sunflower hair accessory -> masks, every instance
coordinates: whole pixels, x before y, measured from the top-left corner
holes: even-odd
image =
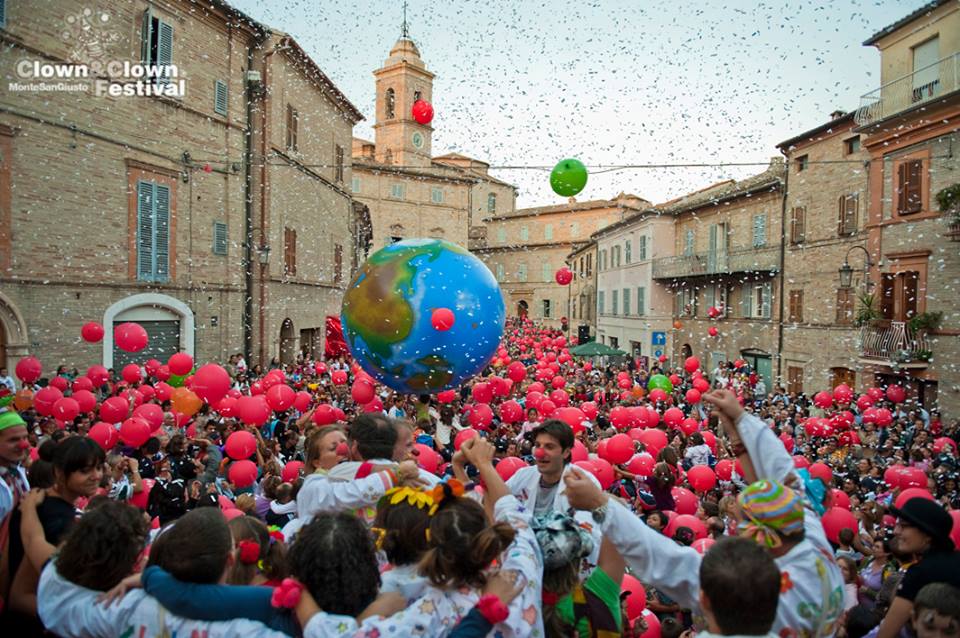
[[[433,502],[428,513],[431,517],[436,513],[442,503],[451,501],[464,495],[465,491],[464,485],[458,479],[452,478],[445,482],[441,483],[435,486],[429,494],[432,498]]]
[[[391,505],[396,505],[404,502],[419,509],[429,508],[434,505],[434,499],[432,493],[426,492],[406,486],[392,488],[387,491],[381,499],[380,504],[388,503]]]

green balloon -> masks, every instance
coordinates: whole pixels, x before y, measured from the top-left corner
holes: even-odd
[[[657,374],[650,377],[648,381],[648,390],[660,389],[668,394],[672,394],[673,390],[673,385],[668,376]]]
[[[167,382],[170,386],[175,387],[182,387],[186,378],[192,375],[196,372],[196,367],[188,373],[184,375],[177,375],[171,374]]]
[[[550,177],[550,183],[552,188],[558,195],[567,197],[574,196],[583,190],[587,182],[588,177],[588,173],[584,164],[577,159],[567,158],[558,162],[552,171]]]

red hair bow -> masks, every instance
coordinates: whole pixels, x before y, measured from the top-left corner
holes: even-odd
[[[248,540],[243,540],[238,543],[239,555],[239,560],[244,564],[255,564],[258,562],[260,554],[260,547],[258,543]]]

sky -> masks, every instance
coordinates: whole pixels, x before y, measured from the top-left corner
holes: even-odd
[[[433,155],[458,152],[501,166],[539,167],[493,170],[495,176],[518,185],[518,208],[562,202],[549,188],[549,168],[565,157],[577,157],[591,168],[590,179],[578,200],[607,199],[627,191],[657,204],[729,177],[737,179],[761,172],[770,158],[779,155],[776,144],[826,122],[832,110],[856,110],[862,95],[879,87],[879,51],[861,44],[871,35],[927,3],[921,0],[764,1],[560,0],[409,0],[407,14],[410,34],[428,68],[435,73]],[[380,67],[400,34],[403,3],[399,0],[312,1],[234,0],[230,3],[260,22],[291,34],[367,119],[354,127],[355,136],[373,140],[375,87],[372,71]],[[757,166],[650,168],[600,172],[610,165],[733,163],[756,162]]]

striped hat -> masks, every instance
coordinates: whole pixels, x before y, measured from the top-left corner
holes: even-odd
[[[803,502],[797,492],[776,481],[762,480],[749,485],[739,496],[738,501],[746,519],[740,524],[741,535],[753,538],[758,542],[772,548],[780,546],[782,542],[781,536],[791,536],[804,530],[804,509]]]

